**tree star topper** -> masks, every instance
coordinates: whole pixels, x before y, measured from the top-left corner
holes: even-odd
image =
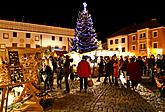
[[[85,2],[83,3],[84,7],[84,10],[86,13],[87,9],[86,11],[87,3]]]

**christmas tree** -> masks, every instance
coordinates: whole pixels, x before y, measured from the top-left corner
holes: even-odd
[[[83,3],[84,7],[84,10],[81,12],[79,12],[77,21],[76,25],[74,38],[71,41],[71,46],[70,50],[73,51],[75,51],[81,53],[88,52],[94,50],[98,48],[98,40],[96,38],[97,36],[95,30],[93,26],[93,22],[91,16],[88,12],[86,8],[87,6],[87,4],[85,3]]]

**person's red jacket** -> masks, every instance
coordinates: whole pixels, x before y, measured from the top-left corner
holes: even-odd
[[[89,77],[90,73],[91,75],[91,70],[89,62],[88,62],[85,60],[81,60],[78,64],[77,69],[77,73],[79,77]]]

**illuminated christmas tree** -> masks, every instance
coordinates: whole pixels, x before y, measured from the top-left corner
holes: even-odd
[[[96,39],[97,35],[93,26],[93,22],[91,16],[88,12],[86,8],[87,6],[87,4],[85,3],[83,3],[84,7],[84,10],[81,12],[79,12],[77,21],[76,25],[74,38],[71,41],[71,46],[70,50],[73,51],[75,51],[81,53],[92,51],[98,48],[98,40]]]

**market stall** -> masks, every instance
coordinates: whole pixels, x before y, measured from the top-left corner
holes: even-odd
[[[0,112],[12,111],[16,111],[17,109],[17,112],[24,110],[28,110],[32,108],[34,110],[39,111],[43,111],[43,109],[39,102],[42,97],[36,95],[42,92],[37,88],[37,83],[38,79],[37,74],[37,66],[40,56],[39,58],[40,53],[39,55],[38,53],[36,57],[36,52],[32,52],[32,49],[26,52],[24,49],[14,49],[8,48],[10,49],[6,49],[6,53],[4,57],[8,57],[7,61],[6,59],[5,61],[3,57],[1,57],[0,62],[0,108]],[[37,53],[39,51],[38,49]]]

